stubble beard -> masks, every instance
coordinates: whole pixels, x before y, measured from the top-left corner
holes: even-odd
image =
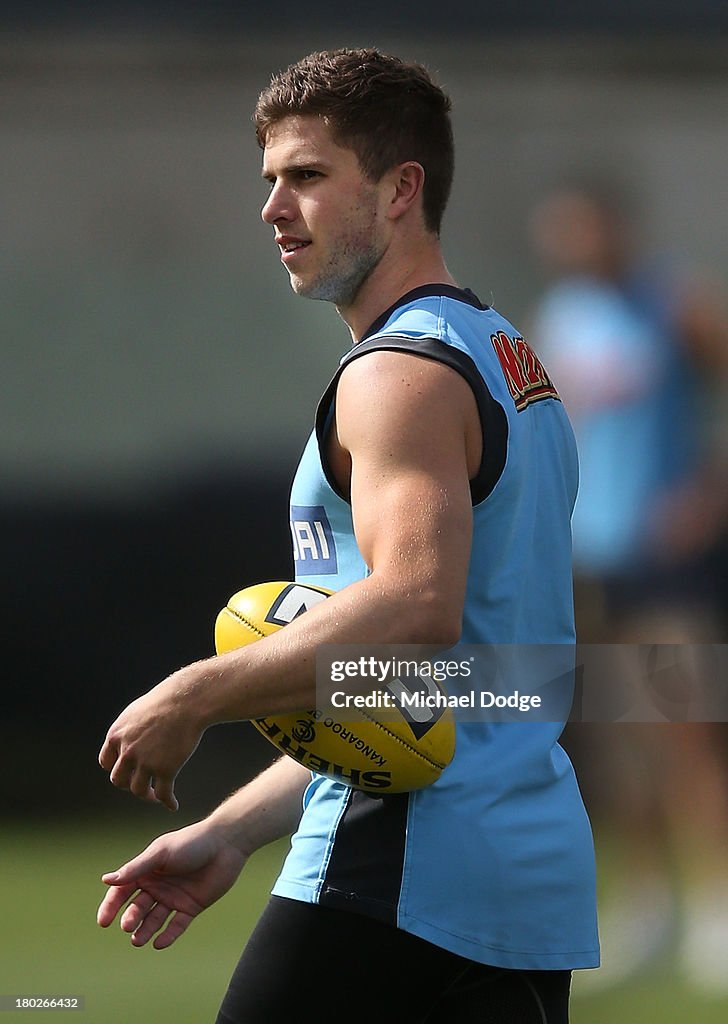
[[[338,307],[343,308],[351,306],[363,284],[380,261],[383,254],[377,247],[372,246],[365,251],[359,250],[355,253],[342,252],[346,259],[346,267],[341,266],[341,259],[336,259],[336,268],[323,270],[315,279],[309,282],[298,281],[292,276],[291,285],[297,294],[307,298],[331,302]]]
[[[362,286],[384,255],[385,246],[377,236],[375,200],[362,201],[367,216],[356,225],[350,225],[349,231],[341,234],[325,264],[312,279],[306,280],[291,274],[290,282],[293,289],[299,296],[330,302],[340,308],[345,308],[351,305]]]

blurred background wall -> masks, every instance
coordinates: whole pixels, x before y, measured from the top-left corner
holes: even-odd
[[[2,374],[0,378],[0,539],[4,572],[0,603],[5,658],[3,756],[12,770],[0,773],[0,801],[13,812],[72,813],[131,804],[127,795],[113,793],[94,762],[105,728],[122,706],[179,664],[211,653],[211,622],[229,593],[251,582],[291,575],[286,514],[287,486],[320,393],[349,337],[331,308],[294,298],[259,212],[266,192],[249,117],[258,92],[274,71],[314,48],[372,44],[429,64],[453,98],[457,151],[456,181],[443,239],[454,276],[519,324],[527,321],[543,281],[528,248],[527,221],[535,202],[568,171],[615,175],[634,192],[645,247],[690,255],[719,281],[728,278],[726,166],[728,162],[728,19],[724,3],[616,3],[589,5],[532,2],[515,5],[410,6],[391,10],[381,2],[351,13],[330,2],[305,11],[285,2],[271,8],[220,4],[111,3],[94,5],[10,4],[0,40],[0,116],[2,203]],[[268,755],[248,726],[230,726],[208,739],[179,784],[183,799],[205,808]]]

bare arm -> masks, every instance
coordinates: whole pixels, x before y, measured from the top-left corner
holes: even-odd
[[[181,669],[127,708],[109,730],[99,761],[111,774],[111,781],[143,798],[160,801],[175,809],[174,778],[208,726],[218,722],[254,718],[315,705],[315,651],[321,643],[435,643],[450,647],[459,637],[470,549],[472,513],[468,483],[480,459],[480,429],[474,397],[465,381],[454,371],[439,363],[401,353],[383,352],[363,356],[347,367],[340,380],[332,454],[342,488],[350,491],[357,542],[371,574],[339,592],[275,634],[251,645]]]
[[[311,779],[310,771],[291,758],[282,757],[254,780],[233,794],[218,807],[206,820],[207,826],[222,836],[224,840],[240,850],[246,858],[267,844],[294,832],[301,817],[303,794]]]
[[[120,922],[122,930],[131,934],[132,945],[143,946],[156,934],[154,948],[167,948],[187,929],[194,918],[228,891],[237,879],[251,853],[272,841],[294,831],[300,817],[303,791],[310,778],[310,773],[290,758],[283,758],[257,778],[229,798],[205,820],[158,838],[141,853],[116,871],[105,874],[102,879],[110,888],[98,909],[97,920],[102,927],[109,927],[123,906]]]

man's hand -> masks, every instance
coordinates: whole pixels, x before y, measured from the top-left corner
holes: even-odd
[[[110,780],[117,787],[127,789],[141,799],[164,804],[171,810],[178,810],[178,803],[174,793],[174,781],[181,768],[195,750],[206,726],[197,715],[185,689],[183,671],[176,673],[127,707],[110,727],[99,755],[99,764],[110,773]]]
[[[102,880],[111,887],[98,908],[97,920],[100,926],[108,927],[125,904],[120,920],[121,930],[131,934],[132,945],[142,947],[156,934],[153,944],[155,949],[166,949],[184,932],[195,917],[225,894],[236,881],[247,859],[246,855],[206,821],[156,838],[143,852],[116,871],[103,875]]]

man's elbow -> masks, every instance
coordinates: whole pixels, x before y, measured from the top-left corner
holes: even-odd
[[[454,646],[460,641],[462,629],[462,607],[460,603],[445,601],[435,596],[429,596],[416,600],[410,600],[406,621],[406,638],[402,642],[414,644],[432,644],[441,649],[447,649]]]

